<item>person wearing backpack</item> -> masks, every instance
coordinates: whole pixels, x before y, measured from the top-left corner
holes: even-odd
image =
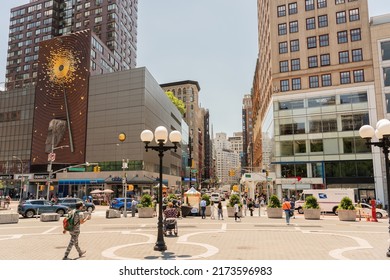
[[[84,216],[82,211],[83,203],[79,201],[76,205],[76,209],[72,211],[71,212],[68,217],[68,221],[69,225],[67,229],[64,228],[63,232],[64,234],[68,231],[70,232],[71,238],[68,245],[64,255],[63,260],[70,260],[68,257],[71,250],[73,246],[75,247],[78,252],[80,258],[81,257],[87,252],[85,250],[81,250],[78,243],[78,239],[80,234],[80,225],[84,223],[88,220],[90,216],[84,218]]]

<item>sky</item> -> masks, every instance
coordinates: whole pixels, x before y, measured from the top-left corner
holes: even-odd
[[[224,132],[231,136],[242,129],[241,113],[243,96],[250,93],[252,86],[258,50],[257,35],[257,0],[138,0],[138,24],[137,67],[145,66],[156,80],[160,84],[185,80],[193,80],[198,82],[200,86],[200,105],[209,110],[213,133]],[[4,82],[6,63],[10,8],[29,3],[29,0],[0,0],[2,8],[0,10],[0,81]],[[373,16],[390,13],[390,0],[368,0],[369,6],[369,15]]]

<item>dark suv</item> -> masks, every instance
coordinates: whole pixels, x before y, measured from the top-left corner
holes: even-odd
[[[43,213],[56,213],[62,216],[65,214],[67,214],[70,209],[67,206],[63,205],[56,205],[51,202],[44,200],[38,199],[40,200],[27,200],[18,205],[18,213],[23,216],[27,218],[31,218],[35,215],[39,215]]]
[[[71,209],[76,209],[76,205],[78,202],[82,202],[84,206],[83,207],[82,209],[85,211],[92,212],[95,210],[95,205],[92,203],[83,201],[79,198],[58,198],[57,204],[60,205],[64,205],[70,208]]]

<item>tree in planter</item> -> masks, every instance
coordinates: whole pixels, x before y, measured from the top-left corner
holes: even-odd
[[[316,198],[317,197],[311,196],[307,196],[305,200],[305,202],[302,207],[305,209],[320,209],[318,202]]]
[[[317,200],[316,197],[312,196],[307,196],[305,200],[305,202],[302,207],[303,207],[304,211],[304,215],[305,219],[314,220],[319,220],[321,215],[321,211]]]
[[[206,194],[203,194],[202,197],[202,199],[206,201],[206,206],[209,206],[210,204],[210,196]]]
[[[272,195],[269,200],[267,207],[267,214],[268,218],[282,218],[283,214],[283,211],[281,207],[282,206],[280,201],[278,197],[276,195]]]
[[[240,199],[239,195],[235,194],[232,194],[229,198],[229,202],[228,206],[233,207],[234,207],[234,206],[237,202],[240,206],[241,207]]]
[[[152,218],[154,213],[153,202],[152,197],[148,194],[143,194],[140,201],[137,205],[138,210],[138,214],[139,218]]]
[[[141,198],[140,203],[136,206],[140,208],[145,207],[153,207],[153,202],[152,197],[148,194],[144,194]]]
[[[344,197],[338,206],[337,212],[340,221],[355,221],[356,219],[356,209],[352,201],[349,197]]]
[[[338,206],[338,210],[356,210],[355,206],[353,205],[352,200],[348,197],[344,197],[341,201],[339,205]]]
[[[279,199],[276,195],[272,195],[269,200],[269,202],[267,206],[269,207],[267,208],[281,208],[281,203]]]

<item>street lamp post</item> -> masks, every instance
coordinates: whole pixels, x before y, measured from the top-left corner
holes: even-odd
[[[51,152],[48,157],[48,161],[49,161],[47,170],[49,173],[47,181],[47,195],[46,199],[49,200],[50,187],[51,183],[51,178],[53,174],[52,165],[55,160],[55,157],[54,150],[59,149],[65,148],[69,147],[69,145],[65,145],[56,147],[54,147],[54,133],[52,137]]]
[[[24,176],[23,167],[23,161],[21,160],[22,159],[16,156],[13,156],[14,159],[18,159],[20,161],[21,165],[21,174],[22,172],[21,180],[20,191],[20,195],[19,202],[21,202],[22,201],[23,193]]]
[[[387,187],[387,211],[390,212],[390,182],[389,159],[390,137],[390,121],[386,119],[382,119],[377,122],[376,126],[376,130],[369,125],[365,125],[360,128],[359,133],[360,137],[366,140],[366,145],[371,146],[369,145],[375,146],[381,148],[384,154],[385,162],[386,179]],[[371,141],[371,140],[374,135],[378,138],[378,142]],[[387,252],[387,257],[390,257],[390,245]],[[389,235],[390,233],[390,215],[389,217]]]
[[[126,218],[127,216],[127,192],[126,188],[127,178],[127,174],[125,173],[125,169],[127,169],[129,160],[125,161],[126,160],[122,159],[122,169],[123,173],[122,180],[122,185],[124,201],[123,217]],[[123,143],[126,139],[126,134],[123,132],[121,132],[118,136],[118,140]]]
[[[158,199],[159,207],[158,228],[158,232],[157,241],[154,247],[154,251],[163,251],[167,250],[163,235],[163,218],[162,203],[163,181],[162,173],[163,165],[163,160],[164,152],[172,149],[176,152],[178,144],[181,140],[182,137],[180,131],[172,131],[169,135],[169,139],[174,146],[168,146],[164,144],[167,142],[168,134],[167,128],[160,126],[156,128],[154,135],[152,131],[148,130],[143,130],[140,136],[143,143],[144,141],[146,153],[150,149],[157,151],[160,159],[159,180],[159,188]],[[158,146],[149,146],[149,144],[153,139],[154,137]]]

